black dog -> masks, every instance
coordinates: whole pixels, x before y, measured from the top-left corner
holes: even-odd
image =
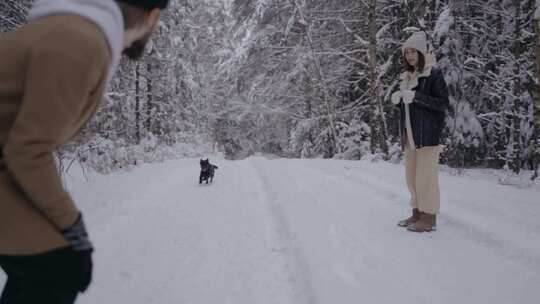
[[[201,173],[200,171],[199,184],[201,184],[205,180],[207,185],[210,180],[212,184],[215,171],[218,167],[210,163],[208,158],[205,160],[201,159],[200,161]]]

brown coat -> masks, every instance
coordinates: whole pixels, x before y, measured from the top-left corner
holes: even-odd
[[[40,253],[69,245],[58,231],[69,227],[74,223],[79,212],[69,194],[65,191],[53,157],[53,152],[78,133],[94,113],[105,90],[108,67],[111,60],[111,54],[105,36],[94,23],[75,15],[60,15],[42,19],[23,26],[13,33],[0,34],[0,145],[3,150],[3,158],[7,169],[0,169],[0,255],[26,255]]]

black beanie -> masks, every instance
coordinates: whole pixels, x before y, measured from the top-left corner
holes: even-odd
[[[121,2],[136,6],[141,7],[145,9],[150,10],[157,7],[157,8],[164,9],[167,7],[169,0],[118,0]]]

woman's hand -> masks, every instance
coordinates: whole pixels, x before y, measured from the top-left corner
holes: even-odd
[[[401,95],[401,91],[398,91],[394,92],[391,96],[391,102],[395,105],[399,104],[401,100],[402,96]]]
[[[413,103],[415,95],[415,91],[409,90],[402,90],[401,93],[402,98],[404,103],[407,104]]]

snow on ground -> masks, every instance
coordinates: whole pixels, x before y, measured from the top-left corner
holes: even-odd
[[[240,161],[216,160],[218,168],[215,183],[198,186],[198,159],[187,159],[148,165],[126,172],[91,176],[87,182],[77,173],[68,178],[69,188],[85,215],[87,224],[96,248],[94,281],[89,291],[80,297],[78,303],[109,303],[264,304],[431,303],[540,303],[540,185],[530,183],[523,187],[501,184],[484,171],[469,171],[460,177],[447,168],[441,171],[442,210],[438,223],[439,231],[429,234],[413,234],[395,224],[410,213],[403,166],[379,162],[328,160],[291,160],[256,157]]]

